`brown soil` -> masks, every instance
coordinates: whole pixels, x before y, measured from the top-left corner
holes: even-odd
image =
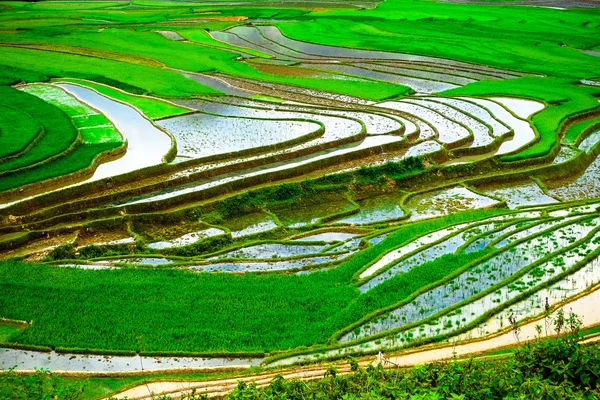
[[[13,250],[4,251],[0,255],[0,259],[8,259],[14,257],[21,257],[25,256],[27,261],[38,261],[44,258],[53,248],[75,240],[77,236],[77,232],[73,233],[54,235],[47,234],[49,235],[46,237],[32,241],[23,246]]]
[[[78,247],[86,246],[88,245],[130,238],[132,236],[125,230],[120,230],[116,229],[110,230],[100,230],[92,228],[83,228],[79,233],[75,241],[75,245]]]

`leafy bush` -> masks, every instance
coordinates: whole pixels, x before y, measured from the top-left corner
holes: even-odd
[[[350,360],[352,373],[342,376],[331,366],[320,381],[308,383],[297,380],[287,380],[280,376],[273,379],[268,387],[262,388],[241,381],[235,390],[227,396],[226,400],[269,399],[312,399],[316,400],[391,399],[421,400],[430,399],[476,400],[484,399],[596,399],[600,394],[598,387],[598,375],[600,352],[599,347],[587,347],[580,344],[577,335],[570,334],[555,340],[546,339],[529,344],[519,349],[515,357],[505,361],[475,360],[460,361],[456,358],[449,362],[436,362],[417,366],[407,370],[396,369],[388,370],[370,365],[367,369],[361,369],[356,361]],[[188,399],[201,399],[200,396]]]
[[[69,243],[62,245],[52,249],[46,257],[46,261],[62,260],[69,259],[75,259],[76,257],[75,252],[75,248],[73,243]]]
[[[36,370],[35,374],[25,375],[18,374],[12,369],[0,372],[0,398],[10,400],[27,400],[31,399],[42,400],[53,400],[57,399],[64,400],[74,400],[81,399],[83,395],[83,387],[75,384],[68,384],[59,376],[54,375],[46,370]]]

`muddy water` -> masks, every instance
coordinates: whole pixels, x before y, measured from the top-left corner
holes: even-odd
[[[404,259],[383,273],[374,277],[359,287],[362,294],[363,293],[401,273],[409,272],[413,268],[432,261],[444,255],[450,254],[455,252],[469,240],[479,236],[490,230],[495,228],[497,223],[489,223],[491,224],[480,225],[450,237],[437,244],[426,246],[421,250],[414,254]]]
[[[440,113],[446,117],[453,120],[472,131],[473,135],[473,142],[467,147],[474,148],[490,145],[495,140],[490,134],[490,130],[487,126],[473,118],[466,113],[458,110],[445,104],[440,104],[434,101],[417,99],[410,100],[410,103],[422,105]]]
[[[218,235],[225,234],[224,230],[216,228],[208,228],[206,229],[186,234],[174,239],[170,240],[163,241],[151,243],[146,246],[152,249],[162,249],[174,247],[179,247],[188,245],[196,242],[202,239]]]
[[[367,269],[360,274],[360,278],[363,279],[372,275],[381,269],[410,253],[418,249],[441,239],[447,236],[451,236],[458,231],[469,226],[469,223],[464,223],[432,232],[420,237],[415,240],[411,241],[404,245],[387,253]]]
[[[312,266],[316,266],[322,264],[341,260],[349,256],[352,253],[344,253],[346,254],[317,256],[291,260],[283,261],[252,261],[230,262],[220,262],[202,265],[198,265],[189,267],[190,270],[202,272],[242,273],[249,272],[269,272],[284,271]]]
[[[378,104],[378,107],[388,108],[407,113],[428,122],[434,127],[438,134],[437,138],[441,143],[450,144],[463,140],[471,136],[467,129],[455,122],[447,118],[443,115],[426,107],[414,100],[408,101],[395,101]]]
[[[261,212],[258,212],[230,219],[221,224],[223,226],[227,228],[231,231],[232,237],[237,238],[249,235],[261,233],[276,229],[278,226],[270,215]]]
[[[156,127],[133,108],[103,96],[90,89],[70,84],[57,84],[62,88],[84,102],[106,115],[125,137],[127,141],[127,150],[125,155],[117,160],[100,165],[96,170],[93,176],[85,182],[94,181],[126,173],[162,163],[164,157],[171,147],[171,140],[169,136]]]
[[[183,41],[187,40],[176,32],[172,31],[158,30],[160,31],[155,31],[160,34],[166,38],[170,40],[177,41]]]
[[[590,134],[584,139],[582,141],[579,145],[578,148],[588,153],[590,153],[599,142],[600,144],[600,130],[596,130]]]
[[[449,214],[454,212],[482,208],[486,208],[498,204],[498,201],[491,198],[485,197],[471,191],[463,187],[456,186],[451,188],[434,191],[415,195],[406,202],[406,206],[411,213],[410,220],[416,220],[435,217]]]
[[[250,359],[230,358],[174,357],[116,356],[65,354],[28,351],[15,349],[0,349],[0,370],[15,367],[17,371],[22,370],[30,371],[39,368],[49,369],[54,372],[58,371],[79,372],[120,372],[151,371],[167,369],[200,368],[212,369],[217,368],[245,368],[261,364],[262,359],[256,358]]]
[[[486,124],[490,126],[492,135],[495,137],[501,137],[509,132],[509,128],[497,119],[487,110],[483,107],[473,103],[463,100],[439,97],[433,97],[428,99],[450,105],[459,109],[463,112],[467,114],[475,117],[482,121]]]
[[[275,211],[281,222],[286,226],[292,228],[297,228],[309,225],[316,224],[321,218],[334,215],[348,212],[356,208],[354,204],[350,203],[346,198],[335,196],[328,196],[322,203],[314,204],[300,204],[285,210]]]
[[[545,182],[549,192],[552,196],[566,200],[573,200],[600,197],[600,157],[597,157],[593,163],[588,167],[584,173],[575,179],[572,179],[560,181]]]
[[[418,68],[413,68],[407,63],[403,65],[402,64],[394,65],[393,63],[381,64],[365,62],[353,63],[354,66],[366,69],[402,75],[410,77],[421,78],[429,81],[444,82],[456,85],[466,85],[477,80],[461,76],[457,76],[448,70],[440,71],[435,71],[430,68],[426,70]]]
[[[204,74],[183,73],[183,75],[197,82],[222,92],[228,95],[234,96],[247,97],[256,95],[257,93],[234,86],[218,77],[213,76]]]
[[[265,259],[292,257],[304,255],[312,255],[320,252],[325,249],[328,245],[291,244],[273,243],[265,243],[242,248],[238,249],[210,258],[210,260],[219,259],[229,259],[233,258],[248,259]]]
[[[600,283],[600,259],[595,259],[583,268],[567,277],[563,280],[547,288],[540,290],[526,299],[507,308],[476,328],[460,336],[461,339],[481,337],[495,332],[509,326],[508,318],[512,313],[518,320],[542,314],[545,310],[546,299],[548,299],[548,304],[552,306],[589,288]],[[565,266],[569,267],[573,265],[573,261],[585,253],[577,254],[574,251],[569,254],[565,254]],[[551,276],[556,275],[551,272],[547,272],[544,281],[548,280]],[[563,265],[555,267],[557,272],[563,271]],[[583,318],[586,314],[578,314]],[[588,248],[586,253],[592,250]]]
[[[335,221],[335,223],[356,225],[369,224],[394,220],[402,217],[405,215],[404,211],[400,205],[400,194],[388,194],[369,198],[358,202],[360,209],[358,213],[343,218]]]
[[[390,82],[408,86],[418,93],[434,93],[452,89],[459,86],[449,83],[432,80],[422,79],[415,77],[400,75],[372,70],[349,65],[319,64],[321,65],[309,65],[311,68],[347,75],[357,76],[362,78],[373,79],[386,82]]]
[[[529,181],[518,184],[502,187],[503,186],[491,187],[483,187],[478,190],[487,195],[499,198],[505,201],[510,208],[514,208],[523,206],[541,204],[549,204],[559,202],[556,199],[545,194],[535,182]]]
[[[345,241],[348,239],[356,237],[358,235],[351,233],[341,232],[337,232],[331,231],[333,232],[325,232],[299,238],[294,238],[293,241],[324,241],[330,243],[330,242]]]

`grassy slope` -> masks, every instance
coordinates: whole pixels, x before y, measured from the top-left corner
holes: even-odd
[[[66,155],[60,157],[52,161],[28,170],[20,172],[16,174],[5,176],[0,178],[0,192],[17,188],[26,185],[74,173],[83,169],[90,167],[96,158],[101,154],[119,147],[121,144],[117,142],[107,142],[109,143],[85,144],[81,144],[72,152]]]
[[[66,114],[58,108],[47,103],[36,97],[12,88],[0,86],[0,105],[8,106],[26,112],[43,126],[45,130],[44,136],[23,156],[0,163],[0,171],[9,171],[28,166],[42,161],[49,157],[63,152],[71,146],[77,138],[78,132]]]
[[[197,94],[218,94],[218,92],[197,83],[181,75],[176,72],[148,66],[131,64],[120,61],[108,60],[78,55],[28,49],[0,47],[0,71],[14,66],[27,70],[38,71],[46,76],[84,78],[95,80],[99,78],[107,78],[118,85],[119,83],[140,88],[147,92],[163,96],[179,97]]]
[[[103,152],[117,148],[123,143],[115,129],[106,131],[102,128],[98,131],[91,130],[84,135],[84,142],[76,147],[74,151],[61,156],[50,162],[42,163],[46,158],[61,154],[73,144],[78,136],[78,132],[69,116],[59,108],[35,96],[12,88],[0,86],[0,102],[26,112],[38,121],[45,129],[45,133],[37,143],[23,155],[16,158],[12,158],[0,163],[0,171],[10,171],[40,163],[36,166],[0,177],[0,192],[47,179],[69,174],[90,166],[96,157]],[[10,135],[17,126],[13,125],[3,134]],[[109,134],[109,142],[104,140],[104,134]],[[68,112],[77,112],[70,108]]]
[[[72,347],[158,351],[269,351],[323,343],[336,331],[381,307],[395,303],[419,287],[442,277],[472,257],[454,257],[451,263],[430,265],[437,274],[428,274],[428,264],[383,284],[376,290],[363,295],[350,285],[354,273],[382,253],[420,234],[446,225],[484,216],[498,214],[497,210],[456,214],[445,218],[406,226],[379,244],[359,254],[335,269],[304,275],[266,274],[200,274],[180,271],[136,269],[91,271],[8,262],[0,264],[0,315],[9,318],[35,320],[34,324],[17,337],[19,343]]]
[[[2,106],[0,109],[0,140],[2,143],[0,150],[0,159],[17,153],[22,151],[42,132],[41,125],[30,116],[22,111],[7,107]]]

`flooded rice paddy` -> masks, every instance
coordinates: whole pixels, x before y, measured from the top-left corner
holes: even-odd
[[[262,359],[256,358],[247,359],[233,358],[174,357],[126,356],[111,356],[89,355],[49,352],[39,352],[15,349],[0,349],[0,369],[7,369],[13,367],[18,371],[30,371],[41,368],[53,371],[76,372],[129,372],[152,371],[175,369],[187,369],[245,368],[262,363]]]
[[[84,140],[102,130],[99,140],[126,140],[127,150],[121,158],[100,165],[86,183],[158,166],[162,174],[118,187],[82,195],[94,206],[71,207],[57,213],[55,221],[24,213],[23,231],[39,233],[34,245],[6,253],[19,256],[37,254],[38,261],[65,242],[72,243],[78,254],[96,246],[105,252],[100,257],[58,260],[56,266],[89,270],[125,268],[165,268],[200,274],[248,274],[307,274],[339,267],[349,269],[369,251],[376,256],[355,270],[349,284],[359,297],[391,289],[396,282],[444,257],[477,256],[475,261],[447,271],[446,281],[431,282],[427,289],[387,305],[388,311],[331,339],[344,347],[315,355],[291,357],[278,364],[321,357],[395,348],[440,336],[462,338],[484,337],[506,327],[509,314],[523,319],[541,314],[545,297],[553,306],[600,282],[598,261],[585,258],[598,250],[598,203],[582,203],[600,195],[600,156],[578,174],[562,179],[536,179],[535,168],[554,164],[566,168],[597,153],[600,131],[593,130],[579,141],[562,145],[553,161],[532,166],[531,174],[484,184],[472,179],[470,167],[478,175],[495,174],[497,156],[510,154],[534,144],[538,140],[530,119],[547,105],[526,98],[446,96],[440,92],[482,80],[510,79],[525,74],[440,58],[372,50],[335,47],[293,40],[277,27],[244,25],[209,33],[215,40],[241,48],[239,62],[275,75],[292,70],[301,77],[359,83],[380,81],[408,86],[416,93],[380,102],[293,85],[218,74],[178,73],[225,94],[172,100],[191,110],[188,114],[150,121],[134,107],[75,84],[60,83],[36,94],[50,103],[77,111],[73,119]],[[1,349],[0,369],[12,364],[22,371],[44,366],[53,370],[101,372],[126,372],[184,368],[244,368],[261,363],[262,359],[74,355]],[[297,182],[325,174],[327,179],[290,200],[256,203],[230,214],[202,210],[204,200],[238,194],[235,184],[265,187],[283,180]],[[437,176],[429,180],[392,179],[388,176],[364,185],[356,177],[349,183],[337,174],[358,170],[361,165],[378,166],[422,155],[425,168],[435,167]],[[417,222],[493,209],[506,214],[441,225],[414,233],[403,241],[395,234]],[[85,235],[86,225],[70,225],[74,212],[99,216],[101,225],[106,215],[123,221],[113,236],[98,231]],[[164,225],[138,228],[129,219],[137,214],[138,210],[166,210],[178,216]],[[174,42],[187,40],[176,31],[159,30],[154,33]],[[49,233],[56,227],[74,231],[53,241]],[[173,147],[177,153],[174,163],[164,159]],[[498,167],[498,172],[509,175],[522,170]],[[193,251],[214,240],[216,244],[209,250]],[[20,213],[6,215],[7,220],[20,221]],[[495,310],[492,318],[482,319],[489,310]],[[447,167],[460,166],[446,176]],[[273,58],[255,58],[257,52]],[[92,124],[103,117],[107,123]],[[468,333],[455,336],[467,326]],[[24,88],[35,93],[35,85]],[[566,201],[582,202],[563,206]]]

